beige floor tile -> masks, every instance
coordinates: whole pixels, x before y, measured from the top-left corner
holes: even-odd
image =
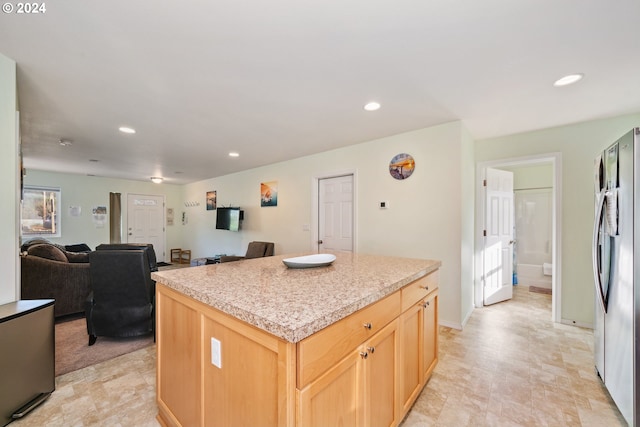
[[[426,427],[493,426],[500,427],[543,426],[624,426],[624,421],[593,370],[593,335],[591,330],[551,322],[551,299],[549,295],[531,293],[521,287],[516,287],[511,301],[475,310],[463,331],[439,327],[440,348],[439,361],[431,379],[402,423],[402,427]],[[40,426],[62,427],[115,426],[157,427],[155,395],[155,346],[151,347],[56,378],[56,390],[46,402],[23,419],[12,423],[11,427]]]

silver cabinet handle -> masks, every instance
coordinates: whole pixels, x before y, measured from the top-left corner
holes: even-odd
[[[363,324],[364,328],[371,330],[372,328],[372,324],[370,323],[365,323]]]
[[[362,359],[367,359],[368,355],[368,353],[366,352],[360,352],[360,355]]]
[[[367,347],[368,353],[369,351],[372,355],[375,351],[375,347],[371,346],[372,347]]]

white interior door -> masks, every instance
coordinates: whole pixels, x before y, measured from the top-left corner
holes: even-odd
[[[127,243],[149,243],[153,244],[158,261],[165,261],[165,239],[164,216],[164,196],[128,194],[127,199]]]
[[[346,175],[337,177],[326,178],[318,180],[318,210],[318,251],[328,250],[343,251],[353,251],[353,243],[354,205],[353,201],[354,195],[354,175]]]
[[[483,277],[484,281],[483,296],[484,306],[507,300],[512,298],[513,294],[512,284],[513,270],[514,195],[513,190],[513,172],[486,168],[486,189],[485,203],[486,209],[485,222],[485,238],[483,266]]]

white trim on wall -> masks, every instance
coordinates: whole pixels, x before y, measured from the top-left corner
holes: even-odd
[[[319,181],[323,179],[332,178],[343,176],[352,175],[353,177],[353,254],[358,252],[357,224],[358,212],[358,182],[357,169],[344,170],[322,173],[313,176],[311,184],[312,189],[311,194],[311,239],[309,243],[312,252],[317,252],[318,230],[318,215]]]
[[[537,164],[551,162],[553,170],[553,213],[552,244],[553,250],[552,291],[552,321],[557,322],[562,321],[561,308],[562,258],[562,155],[560,152],[521,157],[488,161],[478,163],[476,169],[476,203],[475,246],[474,255],[475,259],[474,290],[474,306],[483,307],[482,259],[484,218],[485,209],[483,193],[483,181],[486,175],[486,168],[493,167]]]

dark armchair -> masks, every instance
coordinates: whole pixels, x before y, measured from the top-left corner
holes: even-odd
[[[153,272],[158,271],[156,255],[154,248],[152,244],[142,243],[122,243],[118,244],[101,244],[96,247],[96,251],[113,250],[142,250],[146,251],[148,260],[149,261],[150,271]]]
[[[225,262],[236,261],[246,259],[265,257],[274,255],[274,243],[270,242],[253,241],[249,243],[245,256],[223,256],[219,259],[221,263]]]
[[[155,331],[155,285],[150,276],[149,261],[145,250],[98,250],[90,253],[90,272],[92,292],[87,299],[85,310],[87,329],[89,336],[89,345],[93,345],[98,336],[121,337],[129,337],[147,334]]]

